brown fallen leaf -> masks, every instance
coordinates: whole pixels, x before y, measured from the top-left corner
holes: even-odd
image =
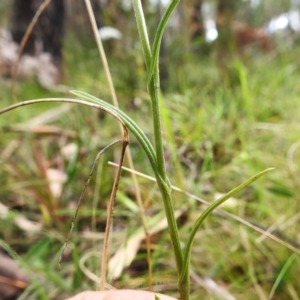
[[[129,238],[119,249],[115,254],[109,261],[108,266],[108,277],[110,281],[114,280],[120,277],[124,268],[128,267],[132,262],[136,256],[137,253],[140,247],[141,242],[146,238],[146,232],[142,229],[137,229]],[[152,218],[147,224],[148,231],[149,235],[155,234],[163,230],[168,227],[167,218],[163,215],[158,215]],[[186,208],[182,208],[175,211],[175,215],[176,219],[181,216],[184,212]]]
[[[20,269],[16,261],[5,255],[0,252],[0,299],[15,299],[19,295],[21,291],[27,287],[29,281],[24,271]]]
[[[158,293],[149,292],[147,291],[125,290],[110,290],[108,291],[94,292],[90,291],[86,291],[76,295],[73,297],[66,300],[155,300],[155,296],[156,296],[161,300],[178,300],[175,298]]]

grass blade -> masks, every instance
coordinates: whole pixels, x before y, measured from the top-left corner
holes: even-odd
[[[145,134],[136,123],[123,112],[119,109],[108,103],[102,100],[87,93],[80,91],[71,91],[72,94],[82,97],[92,102],[97,104],[106,109],[113,112],[115,114],[123,121],[126,126],[136,138],[140,143],[146,154],[147,155],[154,172],[155,172],[156,176],[160,177],[157,170],[156,157],[154,149],[151,143]]]
[[[118,140],[113,142],[101,150],[97,155],[92,166],[92,168],[80,196],[78,201],[75,213],[72,219],[71,226],[71,227],[65,241],[65,243],[61,251],[58,263],[59,269],[60,271],[61,267],[61,263],[63,254],[68,244],[68,242],[71,236],[80,207],[83,201],[83,198],[85,194],[87,188],[89,184],[95,169],[98,163],[100,156],[109,148],[120,142],[122,142],[122,140]]]
[[[206,208],[199,218],[197,220],[191,232],[187,242],[186,248],[184,252],[184,264],[182,273],[179,282],[181,283],[180,284],[185,282],[185,280],[190,280],[185,278],[187,278],[187,277],[190,260],[191,248],[194,238],[199,228],[207,217],[218,207],[231,197],[255,181],[268,172],[274,169],[275,168],[269,168],[253,176],[240,185],[233,189],[229,192],[219,199],[213,202],[210,206]]]
[[[268,298],[272,300],[275,293],[275,292],[278,287],[283,279],[284,276],[288,271],[290,267],[296,258],[297,256],[294,252],[289,258],[284,265],[277,278],[273,286],[269,296]]]
[[[152,57],[151,52],[149,40],[147,31],[147,27],[145,21],[145,19],[142,7],[141,2],[140,0],[132,0],[132,4],[134,9],[136,22],[142,47],[144,57],[147,69],[149,70],[150,69]]]
[[[156,67],[158,66],[159,54],[162,37],[168,21],[171,15],[176,7],[180,1],[181,0],[173,0],[168,7],[165,12],[158,26],[154,40],[152,50],[152,56],[150,68],[148,71],[148,86],[151,80],[151,79]]]

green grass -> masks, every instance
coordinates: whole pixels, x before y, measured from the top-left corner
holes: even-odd
[[[266,230],[275,224],[276,236],[298,247],[299,218],[293,219],[300,211],[300,204],[297,194],[299,187],[298,173],[300,156],[297,145],[299,138],[299,69],[297,65],[299,48],[289,52],[240,60],[236,57],[229,65],[226,79],[221,76],[216,59],[208,57],[204,59],[191,57],[169,66],[171,75],[164,98],[171,126],[164,123],[166,140],[174,145],[166,144],[168,171],[172,184],[177,185],[178,173],[182,172],[186,189],[190,192],[209,201],[214,201],[216,192],[225,193],[259,171],[268,167],[276,169],[237,195],[234,206],[224,206],[225,210],[245,219]],[[51,124],[66,130],[74,130],[77,134],[76,138],[48,135],[24,134],[2,131],[0,142],[2,155],[8,144],[15,142],[19,144],[5,159],[1,154],[1,202],[11,207],[11,217],[1,220],[0,237],[18,254],[21,265],[33,281],[23,299],[55,299],[68,296],[82,290],[94,288],[98,285],[83,274],[79,264],[84,254],[101,249],[106,216],[106,206],[113,181],[114,169],[106,164],[107,160],[116,160],[119,153],[118,147],[108,150],[100,162],[98,178],[94,175],[88,190],[69,246],[63,258],[61,274],[57,266],[60,250],[69,229],[75,204],[86,181],[97,152],[111,141],[119,137],[119,131],[116,123],[110,116],[102,116],[88,108],[83,109],[75,105],[66,115]],[[290,266],[292,251],[267,238],[259,242],[260,234],[223,215],[215,214],[209,217],[197,234],[192,250],[192,270],[201,278],[210,277],[238,299],[267,299],[273,288],[275,299],[294,299],[300,292],[299,256],[295,256]],[[113,76],[118,83],[118,94],[121,106],[145,131],[152,141],[149,97],[145,94],[146,76],[141,69],[130,75],[117,59],[111,58],[111,65],[117,64]],[[94,49],[84,52],[79,48],[66,43],[65,54],[66,60],[67,84],[105,99],[110,99],[104,75]],[[123,172],[120,187],[121,193],[126,196],[127,202],[117,200],[114,212],[114,228],[110,250],[111,256],[141,223],[137,213],[128,203],[134,202],[132,185],[129,173]],[[173,257],[170,253],[169,233],[165,230],[154,236],[152,241],[154,281],[157,290],[177,296],[176,286],[177,276]],[[49,220],[37,201],[40,197],[51,202],[44,179],[41,175],[34,152],[39,146],[44,163],[60,167],[67,172],[69,177],[53,218]],[[118,288],[147,288],[146,248],[143,243],[135,261],[113,285]],[[188,204],[188,209],[179,220],[181,239],[186,240],[190,230],[204,208],[202,204],[174,191],[176,208]],[[54,106],[38,105],[8,113],[0,118],[1,127],[27,121]],[[163,209],[159,193],[153,182],[140,178],[140,183],[148,214],[154,216]],[[40,88],[34,80],[19,83],[17,91],[18,99],[23,100],[51,96],[57,96]],[[27,235],[13,223],[14,214],[21,214],[42,224],[43,230],[37,234]],[[151,168],[134,136],[130,136],[132,154],[137,170],[153,176]],[[192,276],[191,285],[191,299],[223,299],[210,294]],[[79,153],[72,163],[61,155],[61,148],[71,142],[77,144]],[[10,104],[8,80],[0,79],[1,108]],[[99,259],[94,258],[87,262],[90,271],[99,274]],[[179,165],[175,165],[168,160],[175,145],[177,149]],[[95,225],[92,227],[93,201],[95,197],[100,199],[95,213]],[[142,105],[134,106],[133,97],[139,97]],[[136,85],[127,86],[135,75]],[[100,189],[95,190],[96,180]],[[171,130],[175,139],[169,137]],[[118,70],[124,78],[120,80]],[[98,233],[92,237],[91,232]]]

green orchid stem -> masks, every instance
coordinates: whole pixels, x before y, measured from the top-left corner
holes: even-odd
[[[153,75],[153,77],[150,81],[149,88],[149,92],[151,99],[152,114],[153,124],[155,143],[155,148],[156,152],[157,162],[158,171],[160,175],[164,182],[167,182],[167,178],[165,166],[164,152],[163,145],[162,134],[162,130],[160,110],[159,102],[160,84],[158,72],[158,66],[157,69]]]
[[[169,5],[166,10],[158,26],[153,43],[152,52],[152,58],[151,62],[150,69],[148,69],[148,81],[149,83],[152,76],[159,61],[159,55],[160,47],[164,31],[166,27],[168,21],[173,12],[177,6],[179,4],[180,0],[173,0]]]
[[[178,228],[176,220],[174,213],[174,209],[172,199],[172,190],[166,173],[162,134],[161,118],[159,100],[160,86],[158,65],[157,65],[154,72],[152,77],[149,83],[148,89],[151,99],[152,113],[153,123],[155,142],[155,146],[158,172],[160,176],[157,180],[162,196],[163,201],[169,228],[170,236],[174,251],[178,274],[180,276],[182,271],[183,265],[183,253],[181,248]],[[181,287],[180,290],[180,299],[189,300],[189,283],[184,287],[184,291]]]
[[[155,151],[156,165],[154,168],[156,178],[162,197],[169,229],[171,241],[174,251],[178,275],[180,278],[183,267],[183,252],[181,248],[177,223],[175,218],[171,192],[172,190],[166,173],[163,144],[161,119],[159,98],[160,94],[159,60],[159,52],[162,36],[168,20],[172,12],[178,4],[179,0],[173,0],[167,9],[158,27],[152,51],[151,51],[148,37],[147,28],[142,7],[140,0],[132,0],[133,6],[135,13],[138,30],[148,73],[148,81],[147,85],[149,94],[151,98],[151,103],[153,124],[155,144]],[[180,297],[181,300],[189,300],[189,281],[185,287],[179,287]]]
[[[178,278],[180,278],[183,268],[183,253],[181,248],[178,228],[176,220],[174,213],[174,209],[172,201],[170,185],[166,185],[157,178],[157,182],[162,196],[164,206],[169,229],[170,237],[174,252],[177,270],[178,274]],[[188,284],[184,286],[185,285],[177,286],[180,294],[180,300],[189,300],[189,291],[190,287],[188,281]]]
[[[148,35],[147,28],[141,2],[140,0],[132,0],[132,3],[135,14],[136,21],[140,39],[144,57],[147,70],[149,70],[151,65],[152,56],[150,46]]]

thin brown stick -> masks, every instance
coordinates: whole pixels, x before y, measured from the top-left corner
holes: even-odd
[[[15,91],[15,85],[18,67],[22,53],[30,35],[39,18],[43,11],[44,11],[51,1],[52,0],[45,0],[40,6],[36,12],[32,20],[27,28],[25,33],[20,44],[17,59],[13,65],[12,70],[11,89],[11,93],[14,104],[17,101]]]
[[[94,35],[102,62],[106,76],[108,82],[113,104],[118,108],[119,106],[118,101],[114,87],[108,63],[106,56],[98,30],[95,18],[91,4],[90,0],[85,0],[86,5],[90,20]],[[153,280],[151,264],[151,242],[149,233],[147,228],[147,224],[145,215],[145,211],[142,198],[140,189],[137,177],[133,172],[131,175],[133,182],[137,203],[139,207],[142,225],[144,229],[146,236],[147,260],[148,265],[149,283],[149,290],[152,291],[153,289]],[[130,169],[135,169],[130,150],[129,147],[126,152],[126,158],[128,162]]]
[[[87,188],[89,184],[95,169],[98,163],[98,161],[101,155],[108,149],[114,145],[123,141],[124,140],[117,140],[107,146],[100,151],[97,155],[93,163],[91,171],[85,184],[78,201],[75,213],[72,219],[71,226],[70,230],[67,236],[58,261],[59,271],[61,268],[61,263],[63,254],[67,246],[74,228],[75,221],[76,221],[79,210],[83,201],[83,198],[85,194]]]
[[[101,267],[101,271],[100,290],[104,290],[106,281],[107,258],[107,253],[108,249],[109,241],[110,228],[112,223],[112,219],[114,206],[115,201],[121,174],[123,161],[124,160],[125,152],[126,148],[128,144],[128,140],[124,139],[122,143],[122,149],[120,157],[119,167],[117,170],[117,174],[116,174],[110,199],[107,210],[108,214],[107,218],[106,227],[103,246],[103,250]]]

